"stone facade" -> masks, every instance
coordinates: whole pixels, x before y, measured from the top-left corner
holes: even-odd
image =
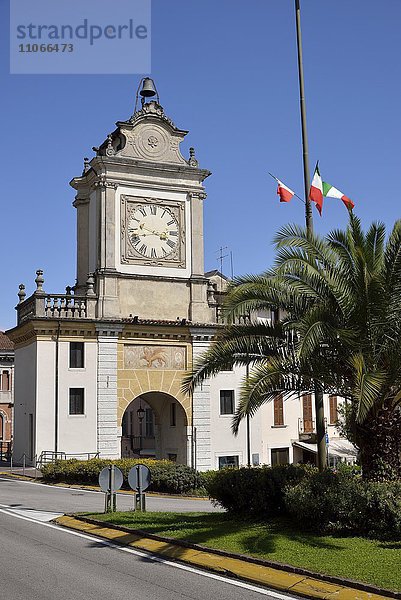
[[[217,271],[204,274],[203,205],[206,195],[203,183],[211,172],[200,168],[192,147],[187,159],[181,154],[180,145],[187,132],[176,127],[159,103],[149,100],[127,120],[118,122],[91,160],[85,159],[83,173],[70,182],[76,193],[74,204],[77,214],[77,283],[61,294],[47,294],[42,270],[37,270],[36,289],[28,298],[23,284],[18,293],[17,326],[8,333],[16,347],[16,412],[15,444],[18,455],[26,454],[33,463],[44,452],[80,457],[99,456],[114,459],[121,455],[150,456],[191,464],[202,470],[246,462],[249,436],[253,463],[303,460],[302,445],[295,449],[294,442],[300,441],[301,401],[288,403],[287,423],[277,425],[270,406],[264,407],[252,421],[250,430],[242,425],[237,438],[231,434],[231,419],[236,406],[238,387],[244,375],[241,369],[219,374],[198,387],[191,396],[182,392],[182,377],[200,354],[205,351],[220,325],[220,307],[228,280]]]

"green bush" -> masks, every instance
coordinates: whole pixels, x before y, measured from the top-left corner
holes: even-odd
[[[401,539],[401,482],[372,482],[364,481],[358,476],[346,469],[339,469],[338,473],[328,470],[303,480],[294,487],[288,488],[285,493],[285,503],[288,513],[297,525],[320,533],[336,533],[358,535],[386,539]]]
[[[205,490],[202,474],[187,466],[174,463],[166,460],[134,459],[120,459],[112,462],[122,470],[124,478],[124,487],[128,488],[127,478],[129,470],[136,464],[141,463],[149,467],[152,479],[149,491],[175,494],[190,493],[201,493]],[[98,484],[98,475],[103,468],[111,464],[111,460],[99,459],[93,459],[86,461],[79,461],[75,459],[70,459],[44,465],[41,470],[45,481],[54,482],[61,482],[75,484]]]
[[[315,470],[314,468],[303,465],[282,465],[284,466],[249,468],[244,467],[238,469],[226,468],[207,476],[205,486],[210,497],[228,511],[233,513],[261,517],[270,517],[285,514],[284,491],[288,486],[294,486]]]

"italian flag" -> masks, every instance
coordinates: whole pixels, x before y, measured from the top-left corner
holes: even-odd
[[[278,184],[277,193],[280,197],[280,202],[289,202],[291,199],[295,194],[295,192],[293,191],[282,182],[274,176]]]
[[[323,182],[323,186],[322,190],[323,192],[323,196],[341,199],[345,205],[350,210],[354,208],[354,204],[350,198],[349,198],[336,188],[332,186],[326,182]]]
[[[317,162],[309,194],[309,197],[311,201],[315,202],[318,211],[321,216],[323,205],[323,184]]]

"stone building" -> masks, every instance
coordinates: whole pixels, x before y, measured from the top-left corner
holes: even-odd
[[[13,416],[14,394],[14,344],[5,333],[0,331],[0,460],[7,457],[10,453],[13,435]]]
[[[231,434],[231,420],[235,407],[237,389],[244,372],[240,369],[221,373],[195,390],[191,397],[181,391],[182,375],[208,346],[218,326],[220,303],[225,279],[217,272],[204,273],[203,204],[206,198],[204,182],[211,172],[200,167],[192,147],[187,158],[181,154],[180,145],[188,132],[174,125],[152,93],[144,93],[141,107],[127,120],[117,122],[114,130],[96,150],[92,160],[85,159],[83,173],[70,182],[76,193],[74,204],[77,216],[77,277],[75,285],[61,294],[48,293],[42,270],[37,271],[35,291],[27,298],[24,285],[20,286],[16,327],[8,332],[16,347],[16,372],[15,453],[27,453],[32,461],[43,452],[115,458],[122,456],[155,456],[193,465],[202,470],[248,462],[248,441],[253,464],[302,460],[314,450],[303,446],[313,440],[313,404],[307,399],[265,406],[251,422],[251,432],[244,423],[237,437]],[[336,436],[333,422],[329,427]]]

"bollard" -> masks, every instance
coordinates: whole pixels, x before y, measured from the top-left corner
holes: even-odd
[[[26,456],[24,452],[22,459],[23,457],[23,476],[25,476],[26,459]]]

